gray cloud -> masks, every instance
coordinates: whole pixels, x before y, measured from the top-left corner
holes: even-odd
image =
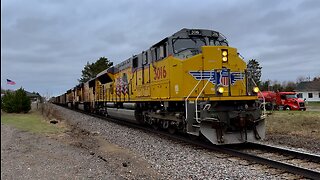
[[[181,1],[175,0],[162,2],[149,0],[135,1],[121,0],[117,1],[91,0],[74,1],[70,0],[58,1],[44,0],[40,1],[4,0],[1,4],[1,54],[2,86],[6,86],[6,78],[17,81],[17,88],[21,86],[30,91],[37,91],[43,94],[56,95],[76,85],[82,70],[87,61],[92,62],[104,55],[116,64],[128,58],[134,54],[139,53],[167,36],[171,35],[182,28],[203,28],[217,30],[227,36],[231,46],[236,47],[247,60],[254,58],[258,60],[263,67],[263,79],[286,81],[290,80],[295,81],[298,76],[315,76],[320,75],[319,53],[318,46],[320,42],[320,22],[320,1],[315,0],[291,1],[282,0],[260,1],[249,0],[220,2],[207,0],[203,1]]]

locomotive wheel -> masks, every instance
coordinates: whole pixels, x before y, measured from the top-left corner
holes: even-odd
[[[168,131],[170,134],[174,134],[176,132],[176,128],[174,126],[170,126],[168,127]]]
[[[158,130],[159,128],[159,127],[157,123],[154,123],[153,122],[152,127],[154,130]]]
[[[189,139],[194,140],[192,141],[198,140],[199,136],[195,136],[195,135],[188,134]]]

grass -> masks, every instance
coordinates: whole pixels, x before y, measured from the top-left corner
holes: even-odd
[[[307,102],[306,104],[307,108],[310,107],[316,108],[320,109],[320,102]]]
[[[1,113],[1,123],[9,125],[24,131],[29,131],[34,133],[38,133],[53,134],[63,132],[64,128],[56,124],[56,125],[51,124],[43,118],[43,117],[40,112],[36,111],[29,111],[31,112],[25,114],[5,113]]]
[[[308,111],[276,111],[267,117],[267,133],[271,134],[274,133],[292,135],[296,135],[305,137],[309,137],[316,138],[320,140],[320,111],[310,111],[306,110]]]

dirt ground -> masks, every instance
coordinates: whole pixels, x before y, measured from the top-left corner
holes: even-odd
[[[159,174],[152,169],[150,165],[136,154],[134,154],[128,150],[109,143],[95,132],[89,132],[79,129],[72,125],[64,125],[67,130],[62,133],[50,135],[38,134],[22,131],[7,125],[1,123],[1,179],[92,179],[159,179]]]
[[[310,137],[303,137],[296,135],[280,134],[275,133],[271,134],[267,134],[266,137],[265,141],[269,143],[271,143],[277,145],[291,146],[292,147],[306,150],[313,153],[320,154],[320,142],[318,139]]]
[[[52,137],[60,142],[64,142],[77,147],[83,149],[91,154],[89,155],[95,156],[100,159],[107,163],[111,171],[115,173],[120,177],[125,175],[125,178],[144,179],[157,179],[158,175],[150,166],[147,162],[140,158],[139,155],[132,153],[130,150],[122,148],[113,144],[109,143],[98,134],[100,133],[94,132],[90,133],[89,131],[82,130],[72,125],[68,127],[70,130],[63,134],[58,137]]]

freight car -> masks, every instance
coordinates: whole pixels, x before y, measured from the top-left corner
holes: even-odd
[[[253,86],[254,82],[246,68],[246,64],[235,48],[229,46],[225,36],[216,31],[201,29],[188,29],[184,28],[171,36],[165,38],[144,51],[129,58],[120,63],[101,72],[96,77],[69,90],[61,97],[56,98],[56,102],[67,106],[105,115],[110,117],[141,124],[147,124],[155,128],[161,128],[167,130],[171,133],[178,131],[194,136],[202,135],[214,144],[227,144],[260,141],[265,135],[265,117],[257,98],[258,88]]]

